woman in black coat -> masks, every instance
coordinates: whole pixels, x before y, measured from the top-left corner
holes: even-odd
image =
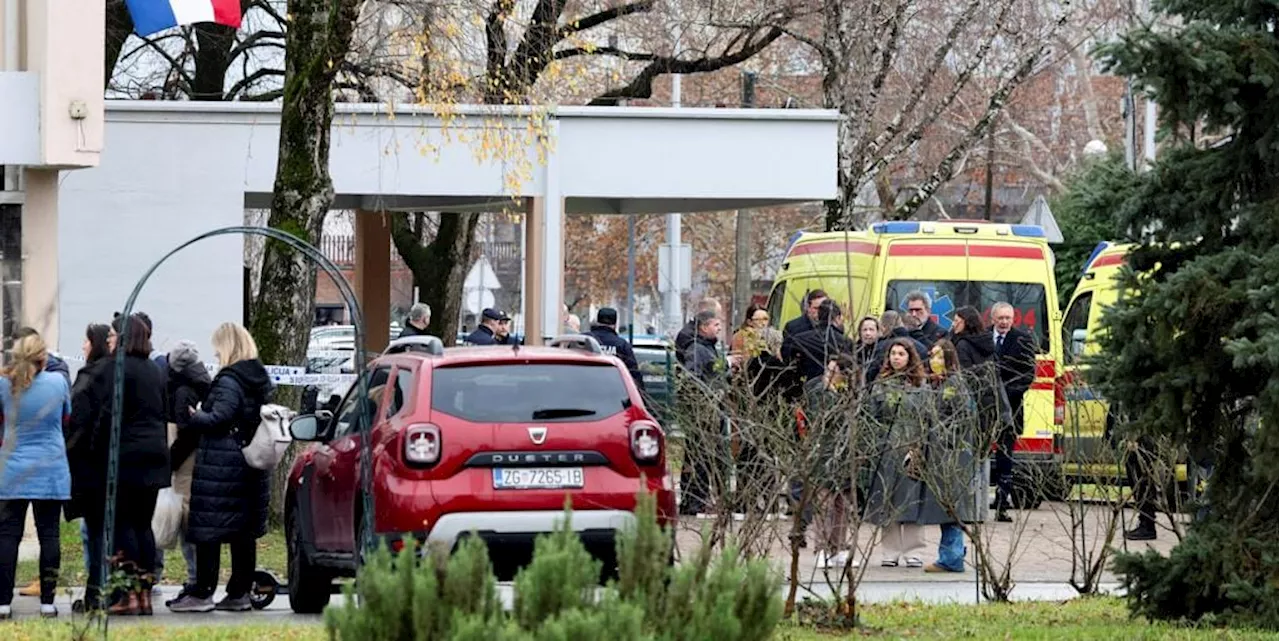
[[[168,605],[173,612],[246,611],[252,609],[249,597],[256,565],[256,542],[266,531],[270,492],[270,473],[247,466],[241,449],[252,439],[260,420],[260,407],[269,401],[273,391],[272,381],[258,358],[256,345],[245,328],[235,323],[224,323],[215,330],[211,341],[222,366],[201,409],[189,408],[190,418],[180,430],[198,433],[199,441],[196,449],[186,534],[188,540],[196,545],[197,568],[195,589]],[[226,597],[215,606],[212,600],[219,574],[220,547],[223,543],[230,545],[232,573],[226,587]]]
[[[105,555],[116,556],[129,585],[113,596],[108,613],[123,615],[150,614],[156,555],[151,523],[159,490],[170,485],[170,465],[165,419],[164,388],[161,370],[150,359],[150,330],[136,315],[124,328],[124,317],[114,320],[108,344],[125,351],[122,416],[119,438],[117,488],[112,546],[107,546],[102,538],[105,518],[107,464],[110,453],[112,406],[116,375],[114,358],[102,358],[93,365],[84,384],[72,399],[71,438],[75,440],[69,458],[72,464],[72,508],[68,515],[84,515],[89,536],[89,579],[84,602],[86,608],[101,608],[101,560]]]
[[[994,338],[991,331],[985,327],[976,309],[966,306],[956,310],[952,332],[952,341],[955,346],[960,364],[965,373],[966,385],[976,399],[979,424],[983,435],[994,440],[997,445],[994,456],[997,490],[993,509],[997,510],[996,521],[1011,522],[1011,518],[1005,513],[1011,502],[1012,482],[1012,452],[1017,438],[1007,393],[999,376]]]
[[[993,336],[984,325],[976,309],[966,306],[957,310],[953,319],[952,334],[952,341],[956,349],[961,368],[967,370],[994,360],[996,352]]]

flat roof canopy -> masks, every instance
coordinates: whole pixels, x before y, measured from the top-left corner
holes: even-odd
[[[332,133],[330,168],[336,193],[335,208],[371,211],[529,211],[529,202],[539,202],[542,255],[533,277],[542,284],[540,327],[554,327],[558,319],[563,277],[563,215],[576,213],[613,214],[719,211],[825,200],[836,197],[838,113],[824,110],[680,109],[621,107],[558,107],[546,109],[459,105],[442,117],[423,107],[339,103]],[[275,175],[279,133],[279,104],[208,102],[107,101],[105,145],[99,167],[66,173],[59,192],[60,330],[63,336],[78,337],[87,323],[109,319],[147,268],[169,249],[212,228],[243,224],[245,208],[269,208]],[[208,240],[178,255],[145,288],[138,309],[156,310],[157,350],[176,338],[204,341],[220,321],[242,317],[244,245],[229,237]]]

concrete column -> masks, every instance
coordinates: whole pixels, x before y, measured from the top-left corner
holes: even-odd
[[[544,225],[543,296],[541,308],[532,308],[534,314],[540,313],[544,335],[555,336],[562,332],[562,318],[564,283],[565,240],[564,236],[565,204],[560,183],[559,160],[553,146],[544,166],[545,179],[543,205]],[[549,134],[553,140],[560,140],[559,119],[551,121]]]
[[[22,301],[21,324],[36,329],[52,349],[59,351],[59,326],[58,291],[59,287],[58,202],[58,170],[25,169],[25,202],[22,208],[21,246],[22,250]]]
[[[541,311],[545,306],[544,294],[546,257],[546,219],[543,198],[525,198],[525,275],[523,305],[523,313],[526,345],[543,345],[544,315]]]
[[[372,353],[381,353],[389,343],[391,242],[387,213],[358,210],[354,216],[355,250],[354,288],[363,313],[366,335],[365,348]]]

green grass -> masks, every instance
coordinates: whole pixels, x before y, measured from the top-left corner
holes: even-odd
[[[83,586],[87,578],[84,567],[79,521],[62,523],[60,532],[61,564],[59,587]],[[283,582],[287,566],[287,551],[282,530],[274,530],[258,541],[257,566],[275,572]],[[165,567],[162,582],[169,584],[182,584],[187,576],[186,564],[179,547],[165,552]],[[35,559],[19,562],[16,574],[15,587],[22,587],[38,578],[38,563]],[[220,566],[221,573],[220,584],[229,579],[230,569],[229,549],[223,545]]]
[[[783,627],[776,638],[789,641],[822,641],[859,638],[895,639],[947,639],[1068,640],[1087,639],[1091,641],[1186,640],[1230,639],[1235,640],[1276,639],[1276,631],[1239,631],[1191,628],[1131,619],[1122,599],[1096,597],[1076,599],[1064,603],[1052,602],[970,605],[929,605],[906,603],[866,606],[860,609],[864,630],[836,633],[793,624]]]
[[[127,627],[112,625],[112,638],[129,639],[154,639],[163,637],[164,641],[259,641],[266,638],[275,641],[327,641],[327,636],[322,625],[307,623],[303,624],[265,624],[178,626],[158,626],[150,624],[132,624]],[[68,641],[77,637],[76,633],[84,627],[84,622],[73,624],[63,621],[48,622],[33,618],[19,620],[15,623],[6,623],[0,636],[7,641]],[[91,628],[85,639],[100,639],[97,628]]]
[[[973,605],[927,605],[906,603],[869,606],[862,609],[864,629],[839,633],[819,631],[792,623],[781,625],[774,637],[780,641],[831,641],[839,639],[903,639],[1052,640],[1129,641],[1152,640],[1235,640],[1276,639],[1276,631],[1239,631],[1186,628],[1131,619],[1122,601],[1112,598],[1089,598],[1060,603],[1055,602]],[[270,638],[276,641],[322,641],[327,638],[323,626],[313,621],[290,624],[260,624],[165,627],[148,624],[131,625],[128,629],[129,638],[164,638],[168,641],[204,640],[217,641],[246,641]],[[61,641],[71,637],[71,626],[66,622],[46,622],[36,619],[22,619],[13,624],[6,624],[3,638],[18,641]]]

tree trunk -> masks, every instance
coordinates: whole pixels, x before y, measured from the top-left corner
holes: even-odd
[[[464,283],[474,249],[475,233],[480,217],[478,213],[441,213],[435,236],[429,243],[424,244],[419,231],[411,226],[407,216],[392,216],[392,238],[401,257],[413,275],[413,281],[418,290],[418,300],[429,305],[432,310],[428,331],[450,346],[455,344]]]
[[[329,172],[330,139],[334,108],[331,92],[336,71],[349,50],[359,4],[354,0],[289,0],[288,12],[294,18],[286,37],[285,75],[276,179],[268,225],[313,244],[318,244],[325,216],[333,203],[334,192]],[[316,267],[309,259],[279,241],[270,240],[265,244],[260,285],[248,318],[264,364],[303,364],[314,314]],[[284,463],[277,468],[272,499],[272,514],[278,516],[282,489],[288,485],[281,480],[291,467]],[[275,401],[296,408],[300,400],[300,387],[282,388]]]
[[[190,98],[196,101],[222,101],[224,96],[227,69],[230,63],[230,53],[234,42],[235,30],[225,26],[211,23],[202,23],[194,27],[197,46]]]
[[[750,210],[746,209],[737,210],[736,218],[735,241],[735,269],[733,307],[730,314],[728,326],[742,318],[751,302],[752,295],[751,278],[751,269],[752,263],[750,239],[751,235],[751,227]]]
[[[133,30],[132,19],[124,0],[106,0],[105,27],[104,87],[109,87],[116,65],[124,44]]]

